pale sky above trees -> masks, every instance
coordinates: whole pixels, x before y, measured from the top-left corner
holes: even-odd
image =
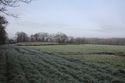
[[[10,35],[11,38],[16,32],[23,31],[29,34],[35,33],[38,32],[46,32],[51,33],[62,32],[67,34],[68,35],[78,37],[121,37],[125,37],[125,0],[35,0],[28,4],[29,5],[24,4],[17,8],[9,8],[9,12],[15,14],[15,13],[20,17],[18,18],[7,17],[7,18],[9,22],[7,29],[9,35]]]

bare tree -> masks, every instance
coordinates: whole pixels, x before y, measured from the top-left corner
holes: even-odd
[[[6,21],[4,17],[0,16],[0,44],[5,44],[6,43],[7,35],[5,29],[6,26],[8,22]]]
[[[29,3],[33,0],[0,0],[0,13],[3,13],[10,16],[14,16],[15,18],[15,15],[13,14],[8,13],[8,7],[16,7],[20,6],[20,3]]]
[[[67,35],[63,33],[57,33],[55,36],[55,38],[56,42],[61,43],[66,43],[68,39]]]
[[[27,34],[23,32],[18,32],[16,33],[17,37],[17,42],[27,42],[29,39]]]
[[[40,41],[40,38],[39,33],[36,33],[32,36],[34,36],[35,41]]]
[[[6,34],[5,27],[7,26],[3,26],[7,24],[7,22],[3,16],[1,16],[1,13],[5,14],[3,15],[7,15],[15,17],[17,17],[13,14],[8,13],[8,7],[17,7],[21,4],[19,3],[28,3],[32,1],[30,0],[0,0],[0,44],[4,44],[7,37],[7,32]]]
[[[49,37],[49,34],[48,33],[40,32],[41,33],[36,33],[33,35],[31,35],[31,41],[38,41],[41,42],[39,41],[43,42],[47,42]]]
[[[39,33],[40,41],[45,42],[49,41],[48,40],[48,35],[49,37],[48,33],[47,33],[41,32],[43,33]]]

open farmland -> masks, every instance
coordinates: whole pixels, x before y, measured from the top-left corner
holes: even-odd
[[[77,55],[82,54],[111,54],[109,55],[113,54],[123,56],[125,56],[125,46],[111,45],[97,45],[85,44],[82,44],[78,45],[55,45],[51,46],[53,45],[41,46],[29,46],[29,47],[38,49],[42,51],[43,52],[51,53],[56,54],[69,55],[73,55],[73,54]]]
[[[123,46],[112,46],[111,45],[112,49],[108,46],[85,45],[84,45],[57,45],[53,46],[40,46],[28,47],[8,46],[1,46],[0,49],[0,83],[125,83],[125,68],[124,64],[125,57],[123,56],[124,54],[125,47]],[[106,60],[111,60],[114,64],[121,63],[117,65],[113,65],[107,62],[105,63]],[[98,62],[100,60],[104,60],[103,63],[97,62],[95,62],[96,58]],[[118,56],[119,53],[122,53],[122,55]],[[85,54],[85,57],[81,57],[84,56]],[[104,53],[106,54],[102,54],[103,53]]]
[[[61,57],[66,57],[78,59],[91,62],[103,63],[107,63],[112,65],[115,66],[124,66],[125,68],[125,46],[109,45],[89,45],[85,44],[87,45],[58,45],[50,46],[52,45],[48,46],[30,46],[30,48],[34,48],[39,50],[45,53],[51,54],[54,55],[52,54],[63,56]]]

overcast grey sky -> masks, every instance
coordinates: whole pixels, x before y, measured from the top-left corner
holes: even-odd
[[[27,4],[29,5],[24,4],[17,8],[9,8],[9,12],[12,13],[16,14],[20,17],[18,18],[14,18],[10,17],[6,18],[9,20],[9,24],[7,28],[9,34],[11,38],[16,32],[23,31],[29,34],[35,33],[38,32],[46,32],[51,33],[62,32],[67,34],[68,35],[78,37],[107,37],[105,38],[114,37],[125,37],[125,0],[35,0],[31,2],[33,3]]]

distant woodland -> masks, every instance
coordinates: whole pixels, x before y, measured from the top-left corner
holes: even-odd
[[[91,38],[79,37],[75,37],[69,36],[65,34],[60,32],[54,34],[44,33],[46,32],[37,33],[30,35],[26,34],[28,33],[22,32],[17,32],[15,38],[6,40],[9,42],[7,43],[12,43],[27,42],[55,42],[61,44],[97,44],[112,45],[125,45],[125,38]]]

